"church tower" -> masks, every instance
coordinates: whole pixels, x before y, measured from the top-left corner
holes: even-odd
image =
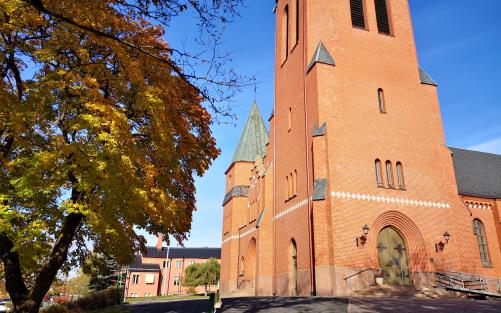
[[[407,0],[276,0],[275,101],[272,136],[274,144],[274,254],[273,259],[274,293],[281,295],[330,295],[343,294],[353,281],[362,282],[369,280],[356,273],[371,269],[382,269],[386,280],[394,284],[419,286],[431,282],[433,271],[454,270],[497,276],[501,274],[499,269],[483,267],[470,247],[475,247],[474,236],[461,236],[466,232],[471,233],[471,214],[458,194],[450,150],[446,145],[437,93],[437,83],[419,66],[409,6]],[[438,249],[436,244],[444,241],[444,234],[448,234],[446,245]],[[494,251],[499,256],[498,245]]]
[[[253,106],[232,162],[227,171],[222,250],[221,291],[226,295],[339,296],[375,284],[375,275],[381,276],[386,284],[422,287],[435,285],[435,272],[458,272],[501,278],[501,183],[499,179],[501,157],[446,147],[436,83],[418,62],[408,0],[276,0],[275,101],[268,134],[256,105]]]
[[[258,262],[258,258],[271,253],[271,240],[258,242],[259,233],[265,233],[265,236],[270,237],[271,220],[263,221],[264,211],[265,206],[270,207],[271,203],[266,206],[266,200],[271,201],[271,195],[265,192],[266,180],[270,181],[267,189],[271,191],[271,170],[264,165],[269,139],[268,133],[257,104],[253,103],[231,163],[226,172],[226,181],[225,196],[223,202],[223,239],[222,250],[221,291],[225,294],[231,294],[240,289],[245,290],[246,295],[253,295],[264,292],[271,294],[271,263]],[[261,274],[258,281],[257,272]]]

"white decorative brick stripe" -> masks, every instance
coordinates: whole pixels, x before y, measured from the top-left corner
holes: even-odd
[[[469,201],[465,201],[466,205],[471,209],[481,209],[492,210],[492,204],[484,203]]]
[[[331,192],[331,196],[336,198],[366,201],[375,202],[390,203],[402,205],[408,205],[424,207],[437,208],[450,208],[450,204],[448,203],[418,200],[402,198],[386,196],[365,194],[361,194],[346,192],[336,191]]]
[[[308,199],[303,199],[305,200],[300,201],[281,212],[274,217],[275,220],[279,219],[287,215],[304,206],[308,204]]]
[[[256,229],[254,226],[253,228],[241,234],[239,235],[241,236],[236,235],[230,236],[224,240],[223,239],[222,244],[224,244],[231,240],[238,240],[240,236],[240,238],[242,238],[250,234],[256,230]]]

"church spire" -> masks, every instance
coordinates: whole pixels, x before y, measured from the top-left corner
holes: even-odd
[[[257,156],[263,157],[265,154],[265,149],[269,139],[265,124],[262,117],[256,102],[254,102],[240,138],[238,145],[234,154],[232,162],[245,161],[253,162]]]

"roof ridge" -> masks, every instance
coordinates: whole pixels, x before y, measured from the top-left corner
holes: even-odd
[[[501,157],[501,154],[497,154],[497,153],[481,151],[477,150],[462,148],[455,147],[451,147],[449,146],[450,149],[454,149],[459,150],[470,152],[478,153],[491,155],[499,157]]]

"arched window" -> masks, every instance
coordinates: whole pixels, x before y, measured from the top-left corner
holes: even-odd
[[[289,8],[287,5],[284,10],[282,21],[282,30],[283,52],[283,61],[287,60],[289,52]]]
[[[289,200],[290,196],[290,189],[289,182],[289,178],[290,177],[286,176],[285,193],[285,199],[286,201]]]
[[[397,162],[396,165],[396,170],[398,185],[400,189],[405,189],[405,182],[404,177],[403,166],[401,162]]]
[[[378,89],[378,99],[379,109],[380,113],[386,113],[386,108],[385,103],[384,92],[382,88]]]
[[[488,250],[487,241],[485,235],[485,231],[483,223],[478,219],[474,219],[473,222],[473,231],[477,238],[477,242],[480,254],[480,256],[483,266],[490,267],[492,266],[491,263]]]
[[[299,36],[300,28],[299,20],[300,18],[300,14],[299,10],[300,10],[299,4],[299,0],[296,0],[296,5],[295,9],[296,17],[296,24],[295,33],[296,31],[295,38],[297,44],[299,42],[300,34]]]
[[[388,186],[389,188],[393,188],[394,184],[393,183],[393,178],[392,165],[390,161],[387,161],[386,164],[386,173]]]
[[[388,5],[387,0],[375,0],[375,6],[377,22],[378,29],[379,33],[389,35],[391,34],[391,31],[389,18]]]
[[[293,194],[296,195],[297,195],[297,170],[294,170],[293,177],[294,184],[293,185]]]
[[[376,161],[375,159],[375,166],[376,182],[378,186],[383,186],[382,169],[381,162],[378,158]]]
[[[292,111],[291,107],[289,107],[288,112],[288,130],[290,131],[292,128]]]
[[[289,284],[290,282],[290,291],[292,296],[296,296],[297,294],[298,268],[297,251],[297,247],[296,243],[294,239],[291,240],[290,253],[290,272],[291,278]]]
[[[244,276],[245,274],[245,259],[243,255],[240,260],[240,272],[239,274],[240,276]]]

